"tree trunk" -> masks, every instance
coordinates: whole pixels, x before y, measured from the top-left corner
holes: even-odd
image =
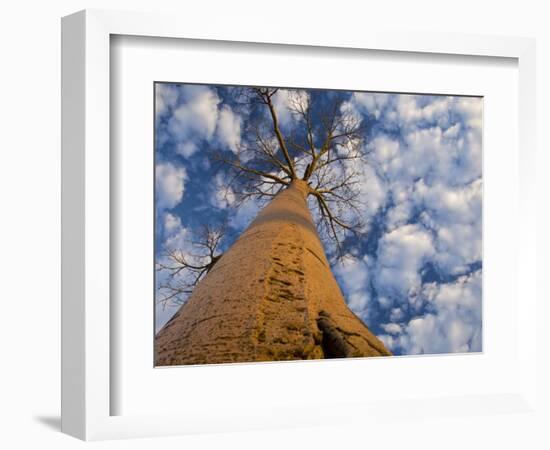
[[[347,306],[329,265],[306,202],[308,187],[304,181],[296,180],[286,189],[278,194],[258,215],[248,228],[195,288],[188,301],[156,335],[156,365],[170,365],[356,357],[391,355],[383,344]]]

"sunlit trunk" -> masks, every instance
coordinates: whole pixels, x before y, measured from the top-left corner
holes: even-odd
[[[168,365],[352,357],[377,356],[390,354],[381,341],[374,336],[359,318],[350,311],[330,268],[306,201],[308,188],[305,182],[297,180],[278,194],[258,215],[248,228],[196,287],[188,301],[156,336],[156,365]]]

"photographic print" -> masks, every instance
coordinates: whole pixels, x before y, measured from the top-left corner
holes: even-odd
[[[477,352],[482,352],[482,97],[272,87],[209,85],[169,82],[154,83],[155,120],[155,299],[155,366],[165,366]]]

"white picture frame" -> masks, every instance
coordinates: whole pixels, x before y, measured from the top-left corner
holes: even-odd
[[[377,414],[393,421],[392,404],[397,400],[325,405],[277,406],[258,414],[236,410],[234,405],[219,405],[219,410],[193,414],[112,415],[111,344],[110,337],[113,333],[110,304],[111,286],[110,273],[111,239],[110,184],[117,175],[110,170],[110,62],[110,40],[112,35],[154,37],[245,43],[294,45],[329,49],[363,49],[380,51],[510,58],[518,61],[518,80],[519,180],[517,193],[520,237],[517,249],[517,288],[524,294],[518,308],[516,345],[522,349],[517,380],[512,389],[489,395],[477,394],[458,398],[436,396],[419,399],[398,399],[401,408],[414,414],[420,411],[437,411],[442,415],[493,414],[506,409],[520,413],[536,409],[536,354],[535,235],[535,213],[533,176],[535,171],[535,44],[533,39],[425,33],[417,34],[348,30],[344,33],[327,34],[297,28],[284,31],[263,24],[253,24],[248,28],[235,29],[228,25],[208,29],[198,20],[157,13],[153,14],[87,10],[63,18],[62,25],[62,292],[62,430],[66,433],[87,440],[155,436],[214,431],[225,431],[265,428],[270,413],[269,426],[303,425],[348,420],[353,416],[373,416]]]

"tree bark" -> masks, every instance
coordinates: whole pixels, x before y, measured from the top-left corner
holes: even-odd
[[[307,183],[301,180],[294,180],[287,189],[280,192],[259,214],[246,230],[195,288],[188,301],[156,335],[155,365],[174,365],[351,357],[391,355],[383,344],[347,306],[341,291],[330,268],[306,201],[309,190]]]

